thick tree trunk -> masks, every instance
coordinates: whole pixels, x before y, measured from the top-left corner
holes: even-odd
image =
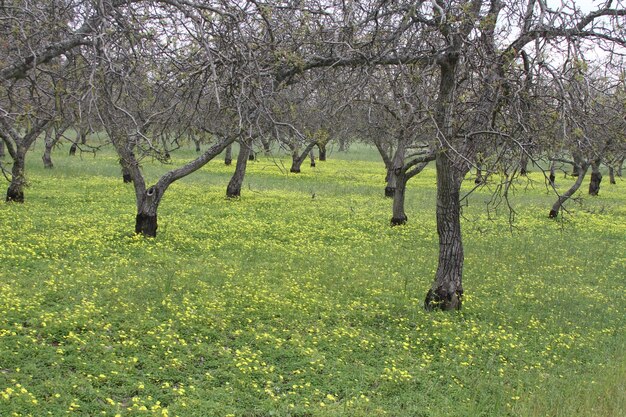
[[[562,206],[580,187],[588,170],[589,165],[586,163],[582,163],[584,164],[577,165],[577,178],[575,182],[572,187],[559,197],[552,207],[549,213],[549,218],[556,218]]]
[[[453,151],[445,146],[436,153],[437,197],[436,216],[439,241],[439,248],[438,267],[434,281],[425,298],[424,306],[426,310],[457,310],[461,308],[463,291],[462,282],[462,276],[464,257],[462,242],[460,218],[460,191],[462,180],[469,167],[463,172],[456,167],[452,157]],[[454,94],[456,83],[455,77],[459,54],[451,51],[438,58],[438,62],[441,72],[435,119],[443,139],[450,138],[453,134],[452,119],[454,112]]]
[[[130,172],[126,167],[122,165],[122,174],[123,182],[126,183],[131,183],[132,181],[132,177]]]
[[[234,198],[239,197],[241,193],[241,189],[245,175],[246,168],[250,153],[251,153],[251,141],[241,141],[241,142],[235,171],[228,184],[226,194],[228,198]]]
[[[316,165],[315,156],[313,151],[312,149],[309,153],[310,161],[310,165],[311,167],[315,167]]]
[[[463,291],[462,282],[462,276],[464,257],[461,232],[460,215],[460,203],[459,199],[461,184],[460,176],[455,172],[454,162],[441,152],[436,155],[437,177],[437,204],[436,209],[437,229],[439,240],[439,252],[438,267],[434,283],[426,295],[425,310],[457,310],[461,308]]]
[[[141,201],[138,204],[138,209],[135,226],[135,233],[148,237],[156,237],[158,225],[157,218],[157,212],[161,197],[160,193],[156,187],[152,186],[146,190]]]
[[[555,180],[556,162],[551,160],[549,178],[550,184],[553,188],[555,185]]]
[[[46,132],[44,142],[44,152],[42,158],[43,163],[45,169],[50,169],[54,166],[52,161],[51,156],[52,149],[54,145],[54,141],[52,133],[52,129],[47,129]]]
[[[589,195],[593,196],[597,196],[599,192],[600,188],[600,184],[602,179],[602,175],[600,171],[600,161],[594,160],[591,165],[592,169],[591,177],[589,187]]]
[[[18,151],[13,159],[12,174],[11,181],[8,188],[5,201],[10,202],[24,203],[24,189],[26,185],[25,172],[25,158],[26,150],[22,149]]]
[[[395,178],[395,184],[396,184],[393,195],[392,217],[390,222],[392,226],[402,225],[406,223],[408,219],[404,210],[405,194],[407,179],[403,168],[397,168],[392,174]]]
[[[69,155],[71,156],[75,156],[76,152],[78,146],[76,142],[73,142],[71,146],[69,151]]]
[[[609,166],[609,174],[610,184],[616,184],[616,182],[614,170],[613,166]]]
[[[318,144],[319,156],[319,160],[322,161],[326,161],[326,155],[327,153],[326,148],[326,144]]]
[[[574,177],[578,176],[580,171],[580,165],[576,164],[573,164],[572,169],[572,171],[570,175]]]
[[[225,150],[225,157],[224,161],[225,165],[230,166],[232,163],[232,145],[228,145]]]

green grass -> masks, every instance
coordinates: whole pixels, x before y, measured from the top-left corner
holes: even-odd
[[[599,197],[569,204],[570,213],[557,223],[546,216],[555,197],[546,192],[541,175],[532,174],[533,183],[520,182],[512,199],[517,212],[515,227],[510,229],[506,210],[489,217],[483,203],[490,198],[487,189],[473,194],[464,212],[463,230],[466,255],[464,282],[467,297],[460,313],[425,313],[421,306],[436,269],[437,241],[434,213],[435,177],[431,167],[410,182],[407,198],[408,225],[390,229],[390,201],[383,198],[384,168],[369,148],[354,146],[348,154],[335,152],[314,170],[305,165],[301,175],[280,173],[280,161],[264,157],[250,164],[241,200],[225,200],[225,187],[233,168],[216,161],[168,189],[159,212],[159,235],[155,240],[133,237],[135,209],[132,186],[122,184],[117,158],[107,149],[97,155],[68,158],[65,147],[54,154],[55,169],[42,170],[39,150],[30,155],[25,205],[0,204],[0,416],[43,415],[321,416],[624,416],[626,382],[626,183],[604,184]],[[151,182],[167,168],[144,161],[144,169]],[[570,181],[559,178],[563,190]]]

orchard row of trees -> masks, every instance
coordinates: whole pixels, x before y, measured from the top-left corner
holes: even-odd
[[[158,205],[170,184],[194,172],[238,141],[240,149],[234,174],[226,194],[238,197],[252,147],[287,149],[293,157],[292,172],[296,172],[316,145],[323,160],[327,143],[355,138],[375,144],[387,166],[387,194],[394,197],[392,225],[406,222],[403,204],[406,182],[434,160],[437,173],[437,230],[439,237],[439,264],[433,284],[425,299],[426,309],[460,309],[462,298],[463,251],[460,221],[461,183],[471,172],[478,184],[494,173],[503,181],[502,191],[505,196],[512,178],[527,171],[529,163],[571,164],[578,179],[572,188],[559,197],[549,216],[556,217],[564,201],[576,191],[590,167],[595,193],[601,180],[600,163],[620,170],[625,156],[626,93],[625,89],[626,7],[621,1],[606,1],[585,12],[569,0],[549,4],[543,0],[399,1],[378,0],[233,0],[4,0],[0,6],[0,137],[13,165],[2,169],[10,180],[6,200],[24,202],[25,156],[38,137],[45,137],[44,163],[52,166],[49,151],[70,126],[80,133],[71,148],[84,146],[87,131],[104,132],[117,152],[125,179],[134,185],[137,212],[135,232],[156,237]],[[187,141],[211,143],[194,159],[167,172],[153,184],[147,184],[140,165],[146,157],[168,162],[171,152]],[[546,179],[549,185],[554,181],[553,171]]]

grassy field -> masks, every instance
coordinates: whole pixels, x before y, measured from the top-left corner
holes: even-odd
[[[410,182],[406,205],[409,224],[390,229],[391,202],[383,197],[384,169],[372,150],[362,147],[346,154],[332,153],[329,160],[296,175],[283,173],[280,160],[263,157],[250,165],[240,200],[225,200],[225,188],[233,168],[216,161],[168,189],[159,213],[159,236],[153,240],[133,236],[135,208],[132,186],[123,184],[117,159],[108,149],[94,156],[66,157],[67,146],[54,154],[55,169],[42,170],[39,149],[30,156],[27,173],[30,181],[24,205],[0,203],[0,416],[135,416],[626,416],[626,182],[610,185],[605,180],[599,197],[567,205],[571,212],[558,222],[546,218],[555,197],[547,192],[539,173],[518,185],[513,201],[517,213],[513,230],[508,225],[508,211],[486,211],[489,189],[473,194],[464,210],[463,230],[466,255],[464,282],[466,297],[461,313],[425,313],[421,306],[436,269],[437,241],[434,213],[435,177],[431,167]],[[151,180],[166,168],[146,162],[143,167]],[[562,191],[572,181],[561,176],[557,179]]]

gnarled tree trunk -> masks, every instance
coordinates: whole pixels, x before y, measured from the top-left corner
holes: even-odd
[[[22,148],[18,148],[16,153],[13,158],[13,164],[11,174],[11,181],[7,190],[6,199],[7,202],[11,202],[24,203],[24,189],[26,185],[25,170],[25,159],[26,149]]]
[[[232,198],[239,197],[241,193],[241,189],[245,175],[246,168],[250,153],[251,153],[251,140],[243,141],[240,142],[240,147],[235,171],[227,187],[226,194],[228,198]]]
[[[600,171],[600,160],[594,160],[591,164],[592,171],[591,176],[589,187],[589,195],[593,196],[597,196],[599,192],[600,188],[600,184],[602,179],[602,175]]]
[[[387,170],[386,181],[387,183],[385,189],[385,197],[392,198],[394,198],[396,188],[397,180],[393,167],[388,167]]]
[[[158,225],[157,218],[157,211],[163,193],[155,185],[146,190],[138,202],[138,211],[136,216],[135,229],[135,233],[150,237],[156,237]]]

